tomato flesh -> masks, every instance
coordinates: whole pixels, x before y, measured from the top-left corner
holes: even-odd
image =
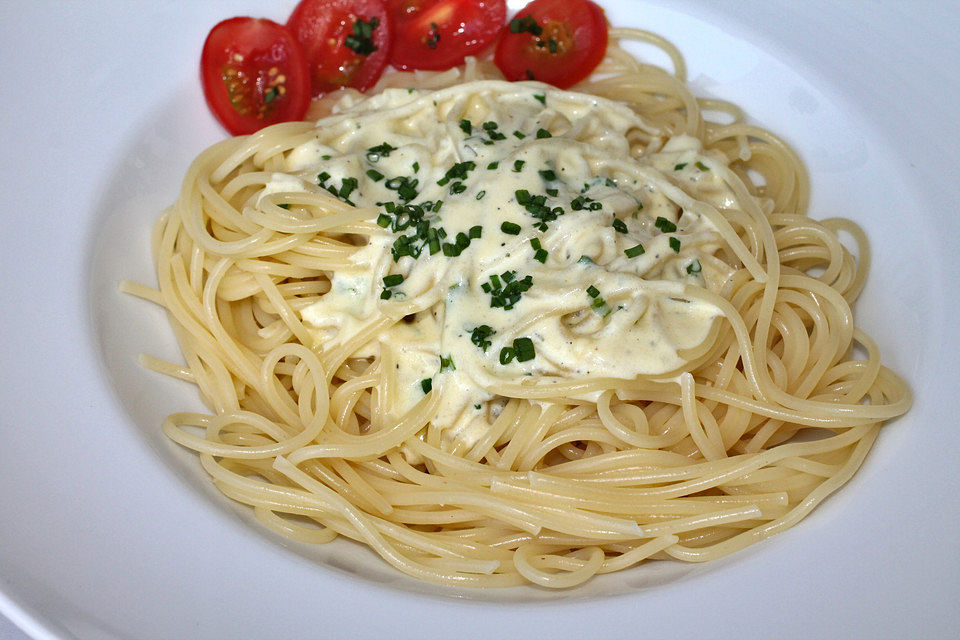
[[[287,27],[302,47],[309,65],[313,98],[343,87],[351,87],[361,91],[369,89],[377,82],[389,58],[391,39],[391,24],[384,2],[380,0],[302,0],[294,10],[287,23]]]
[[[494,41],[506,19],[506,0],[386,0],[393,22],[395,35],[390,63],[397,68],[407,70],[444,70],[462,64],[467,56],[478,54]]]
[[[204,44],[201,59],[201,79],[206,101],[218,121],[233,135],[250,134],[269,124],[302,119],[309,103],[309,79],[307,63],[297,43],[284,27],[269,20],[244,17],[237,17],[220,22],[210,32]]]
[[[589,0],[534,0],[521,10],[504,30],[495,53],[495,63],[508,80],[526,80],[533,79],[551,84],[560,88],[568,88],[588,77],[602,60],[606,51],[608,37],[606,20],[602,8]]]

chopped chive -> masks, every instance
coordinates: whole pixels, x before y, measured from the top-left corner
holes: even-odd
[[[485,195],[485,190],[482,190],[476,194],[476,200],[481,200]]]
[[[535,348],[531,339],[527,337],[522,337],[514,339],[513,343],[513,349],[518,362],[523,362],[531,360],[535,357]]]
[[[541,170],[538,172],[541,177],[548,182],[557,180],[557,176],[553,170],[547,169],[549,170]]]
[[[540,238],[531,238],[530,243],[532,247],[535,251],[542,249],[541,243],[539,239]]]
[[[391,223],[391,218],[385,214],[380,214],[376,221],[379,226],[383,228],[387,228]]]
[[[665,233],[670,233],[675,232],[677,228],[676,224],[662,217],[657,217],[655,223],[655,227],[659,229]]]
[[[556,197],[559,193],[558,189],[553,188],[549,188],[545,190],[546,193],[552,197]]]
[[[424,394],[429,393],[432,389],[432,378],[426,378],[421,380],[420,384]]]
[[[370,169],[365,174],[373,180],[378,182],[384,178],[385,175],[374,169]]]
[[[681,246],[681,242],[679,238],[675,237],[671,237],[669,240],[669,246],[674,252],[679,253]]]
[[[633,258],[643,254],[645,250],[641,243],[625,250],[625,255],[629,258]]]
[[[487,121],[482,124],[482,128],[486,131],[492,131],[498,129],[498,124],[493,121]]]
[[[280,203],[282,204],[278,204],[277,206],[285,210],[289,210],[291,205],[288,203]]]
[[[499,356],[499,363],[502,365],[506,365],[510,363],[514,358],[516,354],[514,348],[510,347],[505,347],[500,350]]]
[[[495,161],[487,165],[487,170],[495,170],[499,167],[499,162]]]
[[[509,31],[512,33],[520,33],[527,32],[534,36],[542,35],[543,29],[530,14],[520,18],[514,18],[509,23]]]
[[[611,308],[608,305],[603,298],[597,298],[591,303],[591,307],[596,313],[602,317],[606,317],[611,312]]]
[[[547,138],[551,138],[552,134],[547,130],[543,128],[539,128],[536,133],[536,138],[541,139]]]
[[[522,160],[516,160],[514,163],[513,167],[513,171],[516,172],[521,172],[526,161]]]
[[[412,165],[413,172],[416,173],[419,171],[420,167],[419,162],[414,162]]]
[[[471,330],[471,342],[485,352],[486,350],[493,343],[487,339],[497,332],[488,325],[481,325]]]
[[[599,291],[594,285],[590,285],[586,290],[588,294],[591,298],[596,298],[598,297],[600,292]]]
[[[544,94],[534,94],[533,97],[540,102],[545,105],[546,99],[546,95]]]
[[[521,132],[517,130],[513,131],[513,135],[517,138],[522,140],[527,136]]]
[[[508,221],[504,221],[501,225],[501,231],[506,234],[511,235],[518,235],[521,230],[521,226],[517,224]]]
[[[540,249],[535,252],[534,256],[534,260],[535,260],[541,263],[545,263],[548,256],[548,252],[544,249]]]
[[[467,186],[461,182],[456,182],[451,185],[450,190],[451,194],[459,194],[466,190]]]
[[[325,154],[321,156],[321,159],[326,161],[331,159],[332,156],[328,154]]]
[[[369,162],[378,162],[379,158],[389,156],[392,151],[397,149],[385,142],[379,145],[366,149],[366,157]]]
[[[404,281],[404,276],[401,274],[391,274],[383,278],[383,283],[385,287],[391,287],[396,286],[400,284]]]
[[[594,260],[586,255],[582,255],[578,260],[578,263],[585,264],[596,264]]]
[[[679,163],[674,166],[674,170],[681,170],[686,167],[688,163]]]
[[[695,259],[695,260],[688,264],[686,268],[686,272],[691,275],[701,273],[702,267],[699,260]]]
[[[628,233],[628,229],[625,222],[618,218],[614,218],[612,225],[615,230],[620,233],[624,234]]]
[[[705,164],[698,160],[695,164],[696,167],[703,171],[710,171],[709,167],[705,165]]]
[[[441,37],[438,25],[434,22],[430,22],[430,36],[425,42],[430,49],[436,49]]]
[[[531,202],[531,197],[529,191],[525,189],[515,190],[515,195],[517,202],[521,205],[525,205]]]
[[[472,122],[466,119],[462,119],[459,124],[460,129],[464,131],[469,136],[472,132]]]
[[[331,176],[328,172],[324,171],[317,175],[318,184],[323,185]]]
[[[444,256],[451,257],[455,257],[459,256],[462,252],[461,248],[454,244],[448,243],[442,243],[442,251]]]
[[[455,243],[461,250],[466,248],[469,246],[470,242],[468,235],[462,232],[456,234]]]
[[[608,178],[605,180],[605,184],[607,187],[616,188],[616,184],[612,179]]]
[[[470,228],[467,236],[471,239],[477,239],[481,238],[482,232],[482,225],[477,225]]]
[[[369,22],[365,22],[362,18],[358,18],[354,24],[352,29],[353,33],[347,36],[344,41],[344,46],[358,54],[366,56],[378,50],[372,38],[373,31],[379,26],[380,22],[378,17],[372,17]]]
[[[435,213],[439,212],[443,204],[443,200],[437,200],[434,204],[432,210]]]
[[[451,354],[447,356],[440,356],[440,371],[449,370],[456,370]]]
[[[392,290],[386,289],[381,292],[380,298],[384,300],[389,300],[392,296]]]

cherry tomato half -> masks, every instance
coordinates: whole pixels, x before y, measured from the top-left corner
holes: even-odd
[[[310,91],[307,61],[294,37],[282,26],[269,20],[246,17],[237,17],[220,22],[212,29],[204,44],[201,57],[201,81],[208,106],[221,124],[233,135],[250,134],[269,124],[302,119],[310,101]]]
[[[395,35],[390,63],[400,69],[444,70],[462,64],[466,56],[479,53],[494,41],[506,19],[506,0],[386,0],[393,22]]]
[[[567,88],[586,78],[604,58],[608,37],[606,20],[602,8],[589,0],[534,0],[521,10],[505,28],[495,53],[495,63],[508,80],[524,80],[533,79],[551,84],[561,88]]]
[[[373,86],[381,75],[390,55],[391,27],[383,0],[301,0],[288,20],[287,27],[302,46],[309,64],[313,98],[342,87],[350,87],[363,91]]]

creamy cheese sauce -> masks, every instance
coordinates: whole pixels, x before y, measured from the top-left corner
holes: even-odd
[[[629,107],[593,96],[556,90],[539,84],[480,81],[434,92],[390,90],[368,98],[343,100],[331,116],[318,123],[316,139],[288,152],[286,172],[275,174],[263,193],[325,188],[354,205],[378,209],[381,230],[353,255],[351,266],[331,275],[331,290],[301,313],[323,351],[351,339],[383,314],[395,317],[401,305],[408,315],[365,345],[357,356],[380,356],[390,364],[387,412],[398,417],[422,398],[427,385],[443,393],[435,423],[444,429],[445,442],[469,446],[485,433],[495,385],[529,380],[674,375],[686,364],[681,353],[704,342],[720,311],[713,306],[684,298],[685,285],[704,286],[710,277],[705,259],[721,247],[720,235],[708,218],[677,201],[691,198],[717,208],[735,207],[735,197],[710,167],[724,161],[701,151],[699,140],[686,136],[673,137],[655,151],[631,149],[629,134],[637,129],[656,135]],[[400,229],[413,211],[414,223]]]

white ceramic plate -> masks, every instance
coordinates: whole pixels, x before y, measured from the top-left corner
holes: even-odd
[[[167,443],[157,429],[161,415],[197,403],[193,389],[138,369],[134,358],[141,351],[173,357],[174,348],[159,311],[115,292],[122,277],[150,282],[148,228],[156,213],[175,198],[181,177],[193,155],[223,135],[205,109],[196,75],[199,48],[209,27],[228,15],[262,15],[282,21],[294,2],[277,0],[194,3],[113,1],[96,3],[33,3],[0,7],[0,60],[4,74],[2,181],[3,370],[0,460],[0,610],[34,638],[571,637],[953,636],[960,627],[960,560],[953,527],[960,518],[960,436],[953,426],[960,410],[953,364],[960,347],[956,320],[958,268],[951,244],[960,231],[957,163],[949,152],[960,130],[960,84],[952,71],[959,54],[960,5],[897,2],[793,3],[746,0],[735,3],[604,0],[612,23],[654,29],[681,46],[696,92],[735,100],[758,122],[782,134],[798,148],[813,174],[813,217],[844,215],[864,224],[875,246],[874,272],[858,310],[860,324],[880,342],[886,363],[905,375],[918,394],[912,413],[888,426],[859,476],[798,527],[708,568],[657,563],[594,581],[584,589],[557,593],[528,588],[496,592],[453,592],[409,581],[349,542],[310,551],[267,537],[211,489],[190,456]]]

